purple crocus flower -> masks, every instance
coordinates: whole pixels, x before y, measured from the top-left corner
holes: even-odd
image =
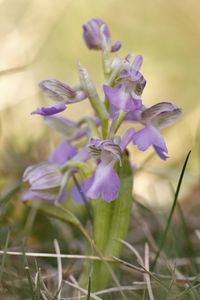
[[[121,161],[121,157],[122,153],[125,149],[128,144],[133,139],[134,131],[131,127],[125,134],[121,141],[120,146],[111,140],[107,140],[91,139],[89,145],[90,152],[93,157],[98,161],[96,169],[90,178],[81,185],[81,192],[85,194],[85,196],[89,198],[96,199],[100,196],[107,202],[113,201],[117,196],[119,192],[120,184],[119,176],[118,175],[114,168],[114,166],[117,161]],[[80,191],[75,187],[72,192],[74,200],[80,203],[83,203],[83,200]]]
[[[170,102],[161,102],[143,110],[138,117],[139,122],[145,126],[133,135],[133,143],[137,146],[139,150],[144,151],[148,149],[152,145],[154,149],[158,155],[161,159],[166,160],[168,156],[168,150],[164,140],[160,133],[159,129],[168,126],[174,122],[178,118],[181,113],[181,109],[174,104]]]
[[[104,50],[110,43],[111,38],[108,26],[101,19],[95,18],[93,18],[83,25],[83,38],[87,47],[90,49],[100,50]],[[111,47],[111,52],[115,52],[119,50],[121,47],[121,43],[122,42],[118,41]]]
[[[142,102],[140,97],[146,84],[146,81],[143,76],[139,71],[142,64],[142,56],[138,55],[130,66],[127,60],[123,68],[117,77],[114,82],[115,86],[113,87],[106,85],[103,86],[104,92],[106,97],[112,106],[116,109],[120,109],[125,112],[129,112],[140,109],[142,106]]]
[[[40,82],[39,85],[42,90],[46,96],[59,103],[49,106],[40,108],[38,108],[31,113],[32,114],[39,114],[45,116],[50,116],[56,114],[65,110],[66,108],[66,104],[70,104],[74,103],[79,102],[87,98],[87,97],[86,93],[82,90],[77,90],[64,83],[63,83],[58,80],[54,79],[49,79],[51,80],[45,80]]]

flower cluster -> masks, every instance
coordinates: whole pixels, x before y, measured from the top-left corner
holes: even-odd
[[[83,38],[87,48],[102,51],[105,80],[102,89],[105,97],[103,101],[99,96],[95,86],[86,69],[80,64],[78,65],[79,81],[74,87],[55,79],[51,79],[40,82],[39,86],[45,95],[54,101],[53,105],[36,109],[31,113],[42,115],[46,124],[61,135],[63,139],[46,161],[27,168],[23,177],[24,181],[28,181],[30,185],[29,191],[23,194],[23,201],[35,198],[53,203],[60,202],[66,198],[68,189],[67,188],[69,181],[77,182],[73,180],[77,174],[82,180],[80,185],[74,185],[72,192],[73,198],[78,202],[82,203],[91,199],[96,199],[101,196],[107,203],[117,198],[120,186],[120,180],[116,168],[116,164],[120,166],[123,153],[129,143],[133,143],[141,151],[146,151],[151,145],[159,157],[165,161],[168,156],[168,151],[164,140],[159,130],[173,123],[181,113],[180,108],[168,101],[161,102],[149,107],[145,106],[141,97],[146,84],[146,80],[140,70],[143,60],[142,55],[134,56],[130,54],[123,59],[117,57],[111,58],[111,53],[120,50],[121,42],[117,41],[112,46],[110,33],[106,24],[101,19],[93,18],[83,25]],[[94,110],[94,116],[83,116],[77,123],[57,114],[66,110],[68,105],[82,101],[88,99]],[[124,122],[128,122],[132,125],[121,138],[117,133],[119,128]],[[80,150],[74,145],[81,139],[84,145]],[[137,132],[133,127],[133,123],[139,123],[141,128]],[[95,167],[88,162],[92,160],[95,161]]]

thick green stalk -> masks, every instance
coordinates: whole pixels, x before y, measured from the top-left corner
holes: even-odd
[[[109,236],[108,234],[112,217],[113,203],[107,203],[102,199],[100,198],[95,201],[94,206],[94,212],[93,235],[93,239],[98,250],[104,255],[105,250],[108,240]],[[100,274],[103,262],[101,261],[94,261],[93,266],[91,278],[91,284],[92,290],[96,290],[97,285],[98,287],[99,278],[98,274]],[[95,252],[95,256],[99,254]],[[106,268],[106,271],[110,274],[108,270]]]
[[[132,169],[128,157],[124,154],[122,162],[122,167],[119,167],[120,186],[120,190],[119,195],[117,199],[111,203],[104,202],[103,206],[101,206],[105,208],[101,211],[97,205],[96,210],[96,215],[99,220],[96,220],[94,224],[94,240],[97,246],[101,250],[103,255],[110,256],[115,256],[120,257],[121,253],[122,245],[119,241],[119,239],[125,239],[127,234],[132,205],[133,202],[132,197],[132,184],[133,178]],[[112,278],[104,263],[100,261],[94,263],[92,275],[91,280],[92,290],[94,291],[106,288]],[[104,225],[104,221],[106,222]]]
[[[106,246],[108,238],[108,231],[110,227],[110,224],[112,215],[113,203],[107,203],[102,199],[100,198],[94,201],[93,200],[93,205],[94,215],[93,213],[94,218],[93,229],[93,238],[96,245],[100,251],[104,250]]]
[[[100,251],[97,253],[94,248],[93,250],[88,242],[87,245],[87,251],[86,251],[88,255],[95,255],[99,256],[99,253],[104,254],[104,249],[106,248],[108,237],[107,233],[108,233],[110,227],[110,223],[112,215],[112,211],[113,203],[106,203],[103,199],[99,198],[98,200],[93,200],[92,204],[93,210],[93,238],[96,248]],[[92,288],[97,285],[99,277],[94,274],[99,274],[100,270],[102,266],[102,261],[97,261],[93,262],[86,260],[84,263],[83,270],[80,277],[79,282],[80,286],[87,288],[89,278],[91,275],[91,284]]]

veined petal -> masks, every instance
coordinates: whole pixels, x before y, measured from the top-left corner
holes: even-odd
[[[141,120],[146,124],[151,124],[158,128],[162,128],[167,126],[171,124],[178,118],[181,113],[181,109],[179,108],[174,104],[166,101],[167,102],[161,102],[154,105],[150,107],[145,109],[141,114]]]
[[[56,114],[65,110],[66,109],[66,105],[62,102],[58,102],[60,103],[57,103],[51,106],[49,106],[38,108],[31,113],[32,114],[37,114],[45,116],[48,116]]]
[[[59,170],[59,165],[46,162],[44,162],[28,167],[25,171],[23,177],[23,181],[29,181],[32,190],[36,190],[53,188],[59,186],[62,179],[62,175],[60,171]]]
[[[87,97],[86,93],[82,90],[77,90],[62,82],[58,80],[54,79],[50,79],[48,80],[44,80],[39,83],[39,86],[42,90],[46,96],[58,102],[64,102],[65,104],[69,104],[78,102],[83,100],[87,98]]]
[[[68,99],[69,98],[74,98],[76,94],[75,90],[73,89],[68,85],[58,80],[54,79],[50,79],[48,80],[44,80],[39,83],[39,86],[47,97],[51,98],[56,101],[63,102],[63,101]]]
[[[103,160],[108,163],[114,159],[121,160],[121,149],[119,145],[115,143],[111,140],[104,140],[91,138],[89,143],[89,147],[91,155],[96,158],[99,159]]]

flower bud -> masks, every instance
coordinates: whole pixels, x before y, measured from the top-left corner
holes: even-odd
[[[105,40],[108,44],[110,40],[110,34],[109,30],[107,26],[102,20],[95,18],[93,18],[83,25],[83,37],[87,47],[90,49],[101,50],[103,50],[104,46],[104,42]],[[103,28],[102,34],[101,32],[101,28]]]

